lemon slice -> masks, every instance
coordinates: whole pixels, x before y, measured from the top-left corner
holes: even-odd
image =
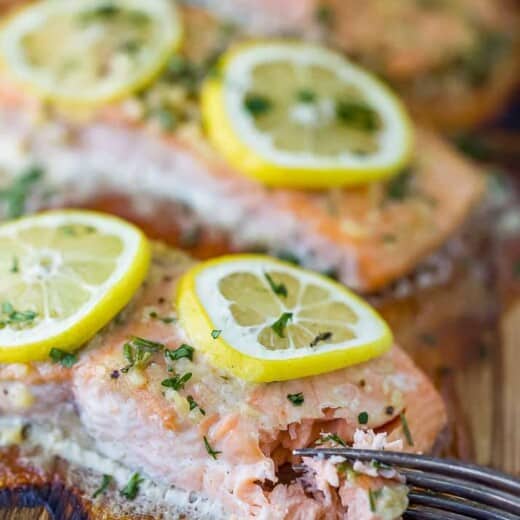
[[[66,103],[90,105],[110,101],[124,96],[145,85],[158,73],[180,41],[181,29],[177,12],[173,3],[167,0],[53,0],[36,3],[11,16],[1,29],[0,50],[3,60],[13,75],[45,98]]]
[[[403,106],[393,93],[379,81],[335,52],[311,44],[274,42],[246,44],[228,52],[221,60],[219,70],[206,81],[202,95],[202,110],[209,136],[214,145],[236,169],[271,186],[319,188],[360,184],[387,177],[398,171],[408,161],[412,147],[411,124]]]
[[[52,347],[67,351],[77,349],[115,316],[129,301],[142,282],[147,272],[150,256],[148,240],[136,227],[117,218],[93,212],[64,210],[44,213],[0,225],[0,362],[23,362],[46,359]]]
[[[244,380],[262,382],[292,379],[322,373],[364,361],[381,354],[392,345],[392,335],[387,325],[369,305],[344,287],[323,276],[262,255],[231,255],[200,263],[187,272],[180,280],[177,293],[177,306],[181,323],[193,343],[207,354],[214,365],[225,369]]]

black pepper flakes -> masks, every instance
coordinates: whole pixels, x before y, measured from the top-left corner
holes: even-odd
[[[118,379],[120,376],[120,371],[116,369],[111,372],[110,377],[112,379]]]
[[[395,410],[393,406],[390,405],[385,408],[385,413],[388,415],[393,415]]]

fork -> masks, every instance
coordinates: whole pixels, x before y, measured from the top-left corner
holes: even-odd
[[[409,506],[402,518],[422,520],[468,520],[472,519],[493,520],[520,520],[520,480],[491,469],[450,459],[443,459],[420,455],[398,452],[344,448],[305,448],[294,450],[294,455],[312,457],[322,457],[341,456],[348,460],[375,461],[393,466],[406,478],[406,482],[411,488],[409,495]]]

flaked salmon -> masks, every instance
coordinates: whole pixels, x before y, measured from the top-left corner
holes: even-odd
[[[282,468],[295,461],[291,449],[312,445],[332,433],[347,442],[356,441],[356,430],[386,432],[385,442],[397,441],[408,450],[430,452],[446,422],[445,406],[433,386],[397,346],[382,357],[360,365],[317,376],[280,383],[253,384],[234,378],[210,365],[195,344],[192,360],[185,356],[170,366],[163,351],[152,354],[141,367],[129,367],[124,345],[136,337],[159,344],[169,351],[174,351],[191,340],[175,320],[175,309],[171,309],[171,297],[179,277],[193,262],[185,255],[156,246],[151,272],[143,289],[123,314],[105,331],[100,333],[72,370],[74,397],[83,423],[104,453],[146,473],[157,481],[196,491],[221,502],[226,510],[242,518],[336,518],[338,509],[358,502],[356,485],[327,483],[335,499],[326,500],[320,489],[308,490],[300,478],[281,483]],[[173,368],[178,377],[188,373],[192,376],[176,389],[166,388],[160,383],[172,375]],[[295,406],[286,395],[300,392],[306,397],[302,406]],[[409,434],[403,433],[403,418],[407,422]],[[364,497],[360,508],[366,509]]]

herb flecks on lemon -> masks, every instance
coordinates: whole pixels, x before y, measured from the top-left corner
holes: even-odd
[[[32,4],[16,13],[6,21],[2,28],[0,39],[0,53],[2,61],[13,76],[46,99],[57,102],[82,105],[94,105],[124,97],[149,83],[160,71],[180,41],[181,31],[179,17],[173,3],[163,0],[107,0],[77,1],[56,0]]]
[[[129,302],[147,274],[150,257],[149,244],[144,235],[134,226],[117,218],[89,211],[64,210],[44,213],[8,222],[0,226],[0,362],[25,362],[48,359],[51,351],[58,348],[63,352],[71,352],[80,347],[105,325]]]
[[[208,78],[202,92],[202,111],[209,137],[218,151],[239,171],[272,186],[315,188],[356,185],[388,177],[398,172],[409,159],[412,147],[412,128],[404,107],[392,92],[374,77],[333,51],[311,44],[287,42],[263,42],[241,45],[227,52],[220,61],[217,72]]]
[[[323,276],[262,255],[231,255],[197,264],[181,278],[177,292],[177,306],[181,324],[193,343],[207,355],[213,364],[245,380],[263,382],[293,379],[323,373],[368,360],[385,352],[392,345],[392,335],[387,325],[371,307],[343,286]]]

